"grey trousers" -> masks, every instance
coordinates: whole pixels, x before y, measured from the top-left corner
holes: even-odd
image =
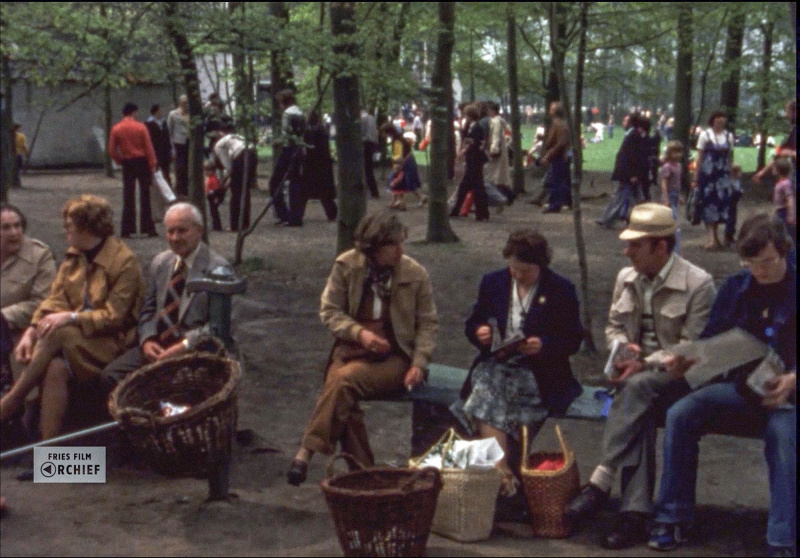
[[[110,386],[114,386],[132,372],[148,364],[140,347],[137,346],[127,350],[105,367],[100,375],[105,383]]]
[[[615,396],[608,416],[603,439],[603,459],[601,464],[620,473],[622,499],[621,512],[652,513],[652,503],[655,481],[656,463],[655,454],[656,434],[658,417],[673,403],[691,390],[683,379],[673,380],[664,372],[656,370],[645,370],[628,378]]]

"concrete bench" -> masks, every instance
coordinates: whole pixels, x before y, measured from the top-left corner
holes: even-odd
[[[468,373],[467,369],[432,363],[429,367],[427,382],[415,388],[412,392],[399,394],[395,397],[384,399],[390,401],[409,401],[413,403],[412,426],[412,455],[419,455],[438,439],[444,429],[458,425],[458,421],[449,410],[449,406],[459,398],[460,391]],[[563,415],[554,416],[553,418],[601,421],[605,420],[612,396],[605,387],[583,385],[583,392],[570,406]],[[715,419],[709,431],[713,434],[752,438],[761,438],[761,431],[758,424],[751,421],[743,421],[740,417],[727,413],[721,413]],[[663,415],[660,419],[660,426],[663,426]]]

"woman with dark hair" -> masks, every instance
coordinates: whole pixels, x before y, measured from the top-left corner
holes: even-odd
[[[464,157],[466,164],[465,174],[459,186],[455,204],[450,214],[451,217],[458,217],[465,198],[468,192],[472,191],[476,210],[476,221],[489,220],[488,199],[483,180],[483,168],[487,160],[484,148],[486,133],[479,123],[481,119],[481,104],[473,103],[466,106],[464,110],[466,119],[462,132],[462,141],[459,155]]]
[[[494,437],[508,454],[509,437],[519,440],[521,426],[528,425],[534,436],[550,412],[562,413],[582,390],[570,371],[569,356],[577,351],[581,343],[583,330],[579,315],[579,304],[574,284],[549,269],[551,256],[547,240],[535,230],[523,229],[510,234],[503,252],[509,263],[508,267],[485,275],[481,280],[477,302],[466,322],[465,331],[468,340],[481,351],[474,361],[461,392],[462,402],[455,404],[465,414],[474,430],[482,437]],[[505,478],[503,491],[512,495],[518,482],[505,458],[498,465]]]
[[[306,201],[310,199],[319,199],[323,206],[328,221],[333,221],[337,218],[338,209],[336,203],[336,188],[333,173],[333,162],[330,149],[330,141],[328,133],[316,111],[312,111],[308,116],[306,128],[303,137],[305,148],[305,153],[303,161],[303,192],[302,209],[298,211],[301,221],[304,214]]]
[[[39,305],[15,350],[15,358],[25,366],[19,378],[0,402],[0,420],[5,420],[21,406],[27,394],[41,382],[41,433],[44,440],[59,434],[69,400],[68,383],[71,377],[80,382],[96,380],[105,366],[136,341],[136,327],[145,289],[138,258],[123,242],[113,236],[112,208],[107,200],[93,195],[83,195],[67,202],[63,210],[65,236],[69,247],[47,298]]]
[[[697,144],[697,169],[691,187],[698,190],[698,197],[701,217],[706,227],[708,236],[704,249],[709,250],[721,248],[722,244],[718,236],[718,226],[727,222],[731,192],[730,172],[733,159],[734,136],[724,128],[728,119],[724,111],[718,110],[713,112],[708,121],[709,128],[700,134]]]
[[[407,230],[390,210],[366,215],[355,229],[355,248],[340,255],[336,260],[321,298],[320,318],[336,338],[327,366],[323,389],[287,476],[289,484],[298,485],[305,481],[309,461],[315,452],[331,455],[339,442],[342,450],[367,467],[374,462],[358,401],[377,398],[415,386],[422,381],[434,348],[438,322],[430,281],[426,269],[403,252]]]

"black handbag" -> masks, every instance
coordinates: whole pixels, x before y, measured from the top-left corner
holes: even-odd
[[[689,192],[686,203],[686,219],[693,225],[698,225],[701,220],[701,212],[699,196],[699,190],[696,188],[692,188]]]

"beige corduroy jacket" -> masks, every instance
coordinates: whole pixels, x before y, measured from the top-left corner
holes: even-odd
[[[411,360],[411,365],[426,370],[435,347],[438,328],[438,319],[430,280],[427,272],[417,261],[405,255],[395,268],[391,286],[390,315],[393,331],[399,347]],[[355,249],[345,252],[337,257],[321,297],[320,318],[337,338],[357,342],[359,333],[364,328],[352,317],[357,315],[367,271],[366,257]]]

